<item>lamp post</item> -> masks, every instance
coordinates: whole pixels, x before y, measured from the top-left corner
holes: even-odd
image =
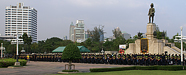
[[[3,56],[3,43],[1,43],[1,59]]]
[[[3,43],[1,43],[1,48],[0,46],[1,52],[1,58],[3,58],[3,50],[5,50],[5,47],[3,47]]]
[[[103,47],[101,51],[103,55],[104,52]]]
[[[4,49],[4,57],[5,59],[5,54],[6,50],[5,52],[5,46]]]
[[[183,39],[182,34],[183,27],[181,25],[180,29],[181,27],[181,64],[183,64],[183,44],[182,37]]]
[[[184,65],[183,60],[183,41],[182,40],[185,39],[186,39],[185,37],[186,37],[185,35],[184,37],[182,34],[183,27],[182,26],[180,27],[181,31],[181,36],[176,36],[174,37],[179,37],[180,39],[178,40],[181,40],[181,59],[181,64]],[[179,39],[175,39],[173,40],[177,40]]]
[[[17,40],[16,38],[17,44],[16,43],[17,46],[16,55],[16,59],[18,63],[18,33],[17,35]]]
[[[16,59],[15,66],[19,66],[20,64],[20,62],[18,62],[18,45],[20,44],[24,44],[24,42],[22,41],[23,40],[18,38],[18,33],[17,36],[16,40],[11,41],[11,44],[16,44],[17,45],[16,52]],[[20,41],[19,42],[19,40],[20,40]]]

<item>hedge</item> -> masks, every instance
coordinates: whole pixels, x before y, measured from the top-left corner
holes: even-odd
[[[16,61],[16,59],[8,58],[4,58],[6,59],[0,59],[0,67],[3,67],[14,66],[14,64]],[[21,66],[26,66],[27,60],[21,59],[19,59],[20,65]]]
[[[77,70],[62,70],[62,72],[80,72]]]
[[[116,68],[94,68],[89,70],[92,72],[100,72],[113,71],[117,71],[130,70],[134,70],[136,68],[134,67],[118,67]]]
[[[89,70],[92,72],[101,72],[114,71],[118,71],[131,70],[168,70],[172,71],[183,70],[183,67],[183,66],[175,65],[176,66],[172,65],[174,66],[137,66],[127,67],[123,67],[109,68],[94,68]],[[184,66],[185,69],[186,69],[186,66]]]

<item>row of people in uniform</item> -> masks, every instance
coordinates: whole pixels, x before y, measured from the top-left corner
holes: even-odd
[[[138,54],[133,55],[125,54],[113,55],[107,54],[109,55],[82,55],[82,59],[80,60],[75,60],[72,62],[83,63],[90,63],[95,64],[93,63],[100,64],[114,64],[129,65],[172,65],[170,64],[174,65],[173,64],[177,65],[181,65],[181,56],[179,55],[148,55],[150,54],[142,55],[136,55]]]
[[[101,64],[113,64],[130,65],[171,65],[169,64],[181,65],[181,56],[179,55],[167,55],[161,54],[163,55],[156,54],[158,55],[153,54],[155,55],[148,54],[142,55],[144,54],[131,54],[133,55],[125,54],[105,54],[101,55],[87,54],[82,54],[82,59],[77,60],[73,60],[73,62],[78,63],[84,63]],[[56,61],[63,62],[68,62],[68,60],[63,60],[61,59],[61,55],[44,55],[46,56],[42,55],[31,55],[30,58],[31,61],[47,61],[58,62]],[[26,56],[20,56],[20,58],[25,59],[26,59]]]

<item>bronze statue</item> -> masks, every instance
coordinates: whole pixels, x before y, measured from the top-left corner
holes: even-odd
[[[152,22],[153,24],[155,10],[153,7],[154,7],[153,3],[152,2],[150,6],[152,7],[149,9],[148,15],[149,17],[149,23],[151,23],[151,16],[152,18]]]
[[[138,39],[139,39],[143,38],[142,33],[138,32]]]

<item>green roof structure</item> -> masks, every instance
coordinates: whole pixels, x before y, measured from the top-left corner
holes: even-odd
[[[66,46],[62,46],[64,47],[59,47],[52,51],[54,53],[59,53],[63,52]],[[86,48],[87,47],[81,46],[77,46],[80,50],[81,53],[88,52],[89,52],[91,51]]]

